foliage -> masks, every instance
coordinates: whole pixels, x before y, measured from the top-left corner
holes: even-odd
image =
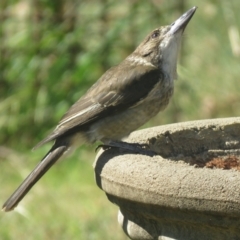
[[[223,1],[210,0],[194,1],[152,0],[148,1],[136,0],[127,1],[99,0],[84,1],[70,0],[34,0],[1,0],[0,7],[0,113],[0,159],[8,159],[1,163],[2,172],[0,178],[2,189],[0,197],[1,203],[20,181],[34,166],[33,158],[37,162],[47,149],[47,146],[33,154],[24,152],[43,138],[57,123],[66,110],[110,67],[117,64],[130,54],[147,33],[159,25],[168,24],[189,8],[196,4],[199,8],[186,30],[178,71],[180,77],[176,83],[174,96],[166,110],[148,123],[145,127],[176,122],[208,118],[239,116],[240,112],[240,70],[239,66],[240,50],[239,30],[240,22],[239,10],[240,6],[237,0]],[[13,239],[17,238],[32,239],[125,239],[115,220],[116,209],[106,199],[93,183],[92,171],[85,161],[77,162],[72,159],[59,164],[31,191],[28,201],[28,210],[20,206],[19,214],[1,215],[0,239]],[[74,158],[94,159],[93,147],[78,151]]]
[[[0,35],[1,41],[1,74],[0,78],[1,88],[1,100],[0,107],[1,111],[0,122],[1,132],[0,141],[11,146],[15,144],[17,138],[20,144],[27,147],[32,146],[33,140],[41,139],[47,130],[51,129],[74,101],[78,99],[86,90],[95,81],[110,67],[118,63],[132,51],[136,45],[149,29],[159,25],[158,17],[161,13],[161,8],[156,8],[155,2],[128,2],[104,1],[100,2],[96,1],[83,2],[77,1],[42,1],[38,0],[33,2],[29,1],[16,1],[11,4],[5,3],[1,10],[3,22]]]

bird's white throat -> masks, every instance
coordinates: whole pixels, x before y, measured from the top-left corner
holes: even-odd
[[[166,74],[173,80],[177,79],[177,63],[179,48],[180,48],[181,36],[182,35],[179,34],[175,35],[170,35],[170,36],[165,38],[160,44],[161,58],[162,59],[161,63],[161,67],[164,73]]]

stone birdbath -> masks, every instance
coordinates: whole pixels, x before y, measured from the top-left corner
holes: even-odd
[[[141,143],[146,143],[159,155],[151,156],[137,154],[113,148],[99,151],[94,166],[97,185],[105,192],[110,202],[119,205],[118,220],[127,236],[131,239],[138,240],[167,239],[194,240],[236,240],[240,238],[240,118],[224,118],[180,123],[151,128],[138,131],[131,134],[127,141]]]

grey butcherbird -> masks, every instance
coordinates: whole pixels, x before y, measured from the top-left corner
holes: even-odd
[[[63,154],[74,144],[93,143],[100,140],[104,145],[118,147],[131,148],[129,144],[120,142],[121,139],[138,128],[166,107],[173,93],[174,85],[174,80],[177,76],[176,70],[177,66],[177,58],[183,32],[196,10],[194,6],[170,25],[158,28],[151,32],[136,49],[134,52],[118,65],[109,69],[69,110],[63,117],[53,132],[49,135],[36,146],[37,147],[47,142],[54,140],[55,142],[50,150],[36,167],[3,205],[3,211],[12,211],[33,186]]]

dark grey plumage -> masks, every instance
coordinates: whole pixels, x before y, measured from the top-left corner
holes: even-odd
[[[112,142],[121,140],[122,138],[138,128],[166,107],[173,93],[174,85],[174,80],[176,77],[176,68],[178,51],[184,29],[196,10],[194,6],[173,23],[168,26],[158,28],[151,32],[130,56],[117,66],[111,68],[75,103],[63,117],[53,132],[38,144],[36,148],[47,142],[55,140],[54,145],[42,160],[18,188],[3,205],[3,211],[9,211],[14,209],[21,200],[28,192],[32,187],[48,170],[69,148],[77,143],[78,145],[85,142],[90,143],[97,141],[101,141],[105,144]]]

